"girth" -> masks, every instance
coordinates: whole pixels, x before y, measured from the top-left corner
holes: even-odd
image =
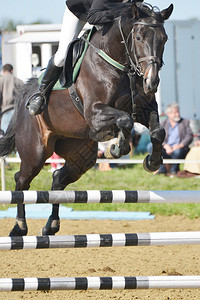
[[[75,84],[73,83],[68,89],[70,97],[73,103],[83,117],[84,117],[84,109],[82,101],[78,94],[76,90]]]

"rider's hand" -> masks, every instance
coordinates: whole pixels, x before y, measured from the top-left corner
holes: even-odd
[[[181,144],[175,144],[173,147],[173,151],[178,150],[184,147],[184,145],[180,143]]]
[[[173,150],[171,146],[167,144],[165,144],[164,146],[164,150],[165,149],[167,154],[170,155],[172,154]]]

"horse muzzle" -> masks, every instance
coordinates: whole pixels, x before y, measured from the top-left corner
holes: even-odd
[[[158,68],[157,64],[152,64],[150,65],[149,65],[143,77],[143,85],[144,93],[147,95],[152,95],[156,93],[159,83]]]
[[[157,91],[158,86],[159,82],[159,78],[158,77],[154,80],[151,80],[153,79],[146,77],[148,78],[144,78],[143,81],[143,85],[144,93],[147,95],[152,95],[156,93]]]

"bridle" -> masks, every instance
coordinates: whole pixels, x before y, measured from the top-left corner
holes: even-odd
[[[149,56],[143,57],[138,59],[135,49],[134,36],[133,37],[134,31],[134,26],[137,25],[142,25],[152,27],[162,27],[164,23],[147,23],[139,21],[134,23],[134,25],[127,37],[126,40],[122,30],[121,21],[121,17],[119,17],[119,19],[118,23],[119,29],[122,39],[122,43],[124,44],[126,52],[127,57],[129,61],[128,71],[127,74],[129,78],[130,84],[131,97],[132,105],[132,114],[131,114],[133,121],[137,121],[137,116],[135,98],[135,94],[137,94],[136,87],[135,89],[136,79],[136,75],[142,77],[144,76],[146,71],[150,65],[155,63],[158,65],[159,71],[163,65],[163,61],[161,60],[156,56]],[[129,38],[131,37],[132,38],[131,51],[133,54],[135,62],[133,60],[130,54],[130,52],[128,46]],[[142,73],[142,69],[141,62],[145,62],[144,61],[148,62],[146,66],[144,71]]]
[[[135,87],[136,81],[136,75],[143,77],[147,69],[150,65],[156,63],[158,66],[160,70],[164,61],[160,60],[157,56],[149,56],[143,57],[138,59],[137,55],[136,54],[134,40],[133,36],[134,32],[134,26],[131,30],[126,39],[125,37],[122,29],[121,22],[121,17],[119,17],[118,21],[118,25],[119,29],[122,39],[122,43],[124,44],[126,52],[127,57],[129,62],[127,66],[122,65],[113,59],[109,56],[102,50],[96,47],[88,40],[82,36],[82,39],[100,56],[111,65],[120,70],[127,73],[130,82],[130,86],[132,105],[132,117],[134,122],[136,119],[136,112],[135,95],[137,92]],[[163,23],[147,23],[139,21],[134,23],[134,25],[142,25],[152,27],[163,27]],[[129,48],[128,46],[129,38],[132,37],[131,53],[132,52],[134,53],[133,54],[135,62],[133,60],[130,54]],[[141,62],[145,62],[144,61],[148,62],[145,68],[144,72],[142,72]],[[80,98],[79,97],[75,89],[74,90],[75,94],[76,92],[76,98]]]
[[[163,61],[161,60],[156,56],[149,56],[143,57],[138,59],[137,55],[136,55],[134,39],[133,35],[134,33],[134,26],[137,25],[142,25],[152,27],[162,27],[163,25],[163,23],[147,23],[139,21],[134,23],[134,25],[127,37],[126,39],[125,37],[122,29],[121,22],[121,17],[119,17],[119,19],[118,24],[120,33],[122,38],[122,42],[124,45],[126,50],[126,54],[128,58],[129,62],[130,69],[136,74],[143,77],[147,69],[150,65],[155,63],[158,65],[159,69],[160,70],[163,64]],[[133,53],[133,54],[135,62],[133,60],[130,54],[130,52],[128,48],[128,45],[130,37],[132,37],[131,53],[132,51]],[[144,72],[142,72],[141,62],[143,62],[146,61],[148,62],[145,68]]]

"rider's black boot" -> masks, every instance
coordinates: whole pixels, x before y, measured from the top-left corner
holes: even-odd
[[[58,80],[63,68],[61,67],[57,67],[54,63],[54,57],[50,59],[43,77],[38,91],[29,98],[27,107],[28,107],[30,115],[35,115],[40,114],[43,110],[47,102],[46,99],[49,95],[54,85],[57,81]]]

